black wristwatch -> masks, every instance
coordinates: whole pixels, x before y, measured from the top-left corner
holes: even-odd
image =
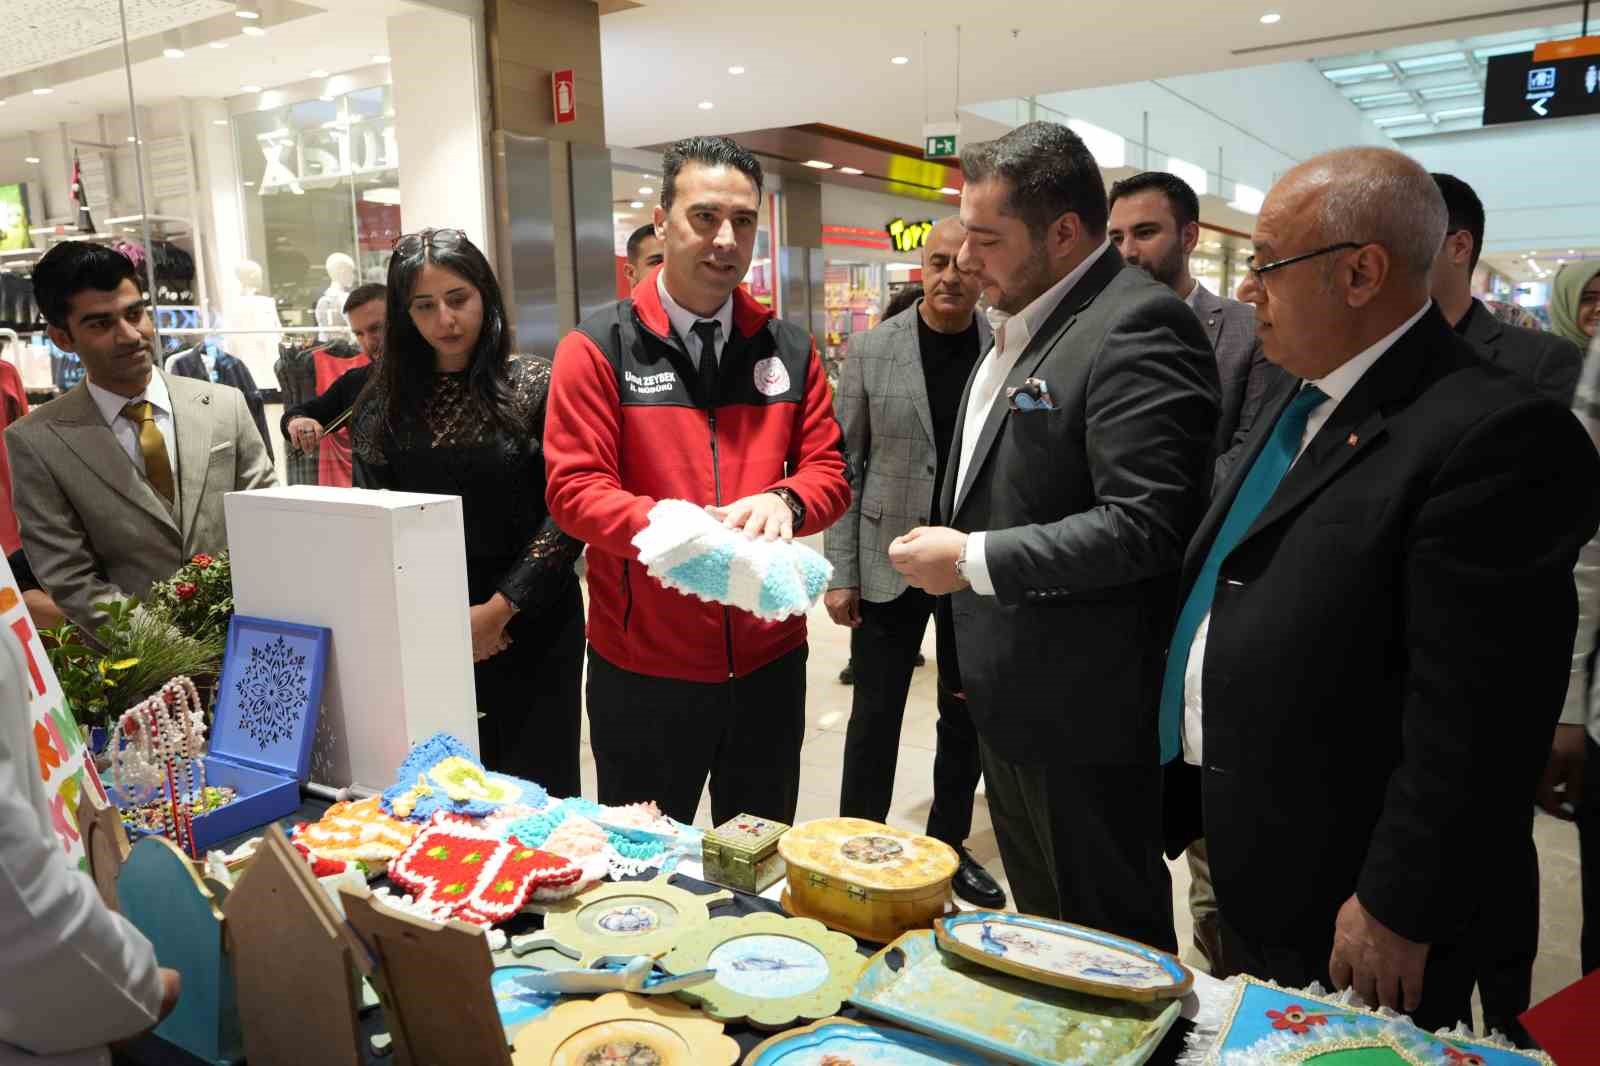
[[[772,494],[778,495],[789,508],[793,516],[793,527],[797,532],[804,522],[805,514],[805,506],[796,493],[787,487],[780,486],[769,490]]]

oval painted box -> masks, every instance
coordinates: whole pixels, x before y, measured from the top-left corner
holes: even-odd
[[[864,940],[886,944],[910,929],[926,928],[951,907],[951,880],[960,865],[956,851],[940,841],[861,819],[835,818],[810,822],[790,830],[779,840],[779,850],[789,869],[784,905],[793,914],[812,918]]]

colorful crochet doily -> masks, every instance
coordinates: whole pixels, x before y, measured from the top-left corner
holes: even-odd
[[[397,782],[383,793],[382,806],[387,813],[416,822],[427,822],[437,811],[482,818],[505,806],[518,804],[538,809],[549,803],[548,794],[539,784],[488,771],[461,741],[445,733],[438,733],[415,746],[397,771]]]
[[[300,823],[293,835],[294,841],[320,858],[387,862],[399,856],[420,831],[420,827],[411,822],[395,818],[384,811],[379,797],[374,796],[367,799],[334,803],[316,823]]]
[[[510,919],[532,898],[559,899],[575,890],[583,875],[580,867],[566,859],[525,845],[514,837],[504,841],[466,818],[438,812],[389,868],[389,880],[413,896],[417,903],[482,926]]]

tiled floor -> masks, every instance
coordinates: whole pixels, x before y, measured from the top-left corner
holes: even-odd
[[[844,736],[849,714],[852,689],[839,683],[838,675],[849,656],[849,631],[834,625],[819,605],[810,616],[810,655],[808,669],[807,736],[802,752],[802,778],[797,820],[837,816]],[[1536,822],[1543,900],[1540,952],[1534,975],[1534,1002],[1578,979],[1579,887],[1576,832],[1571,824],[1540,813]],[[923,648],[929,665],[916,670],[906,712],[889,822],[906,830],[923,830],[932,796],[931,777],[936,721],[933,632],[930,624]],[[1004,883],[1004,877],[980,784],[969,851]],[[1189,877],[1186,862],[1170,863],[1174,886],[1175,914],[1180,944],[1189,945],[1191,929],[1187,904]],[[582,773],[585,795],[595,795],[594,768],[585,726]],[[696,823],[709,826],[709,798],[704,796]]]

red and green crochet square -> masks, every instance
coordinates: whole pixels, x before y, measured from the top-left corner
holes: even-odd
[[[483,926],[505,921],[516,915],[531,895],[540,888],[560,888],[577,882],[583,874],[580,868],[564,858],[523,846],[517,839],[501,840],[472,821],[439,811],[389,868],[389,879],[421,902],[448,909],[452,916]]]

